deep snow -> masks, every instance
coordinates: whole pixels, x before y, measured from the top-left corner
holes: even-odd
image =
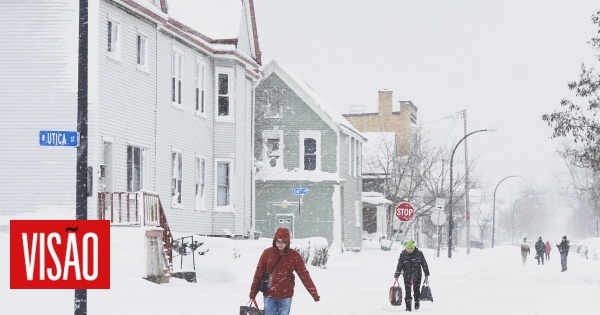
[[[471,254],[466,256],[464,249],[454,252],[453,259],[448,259],[444,250],[438,259],[432,249],[423,249],[431,270],[430,282],[435,302],[423,302],[419,313],[433,314],[598,314],[600,307],[600,261],[582,259],[574,252],[570,252],[568,272],[560,273],[560,261],[554,250],[547,265],[538,266],[531,255],[526,265],[522,265],[519,246],[498,246],[493,249],[472,249]],[[220,238],[206,239],[207,254],[196,256],[198,283],[190,283],[174,278],[169,284],[156,285],[140,278],[142,260],[134,258],[142,253],[124,244],[121,240],[139,235],[135,228],[112,227],[111,232],[111,290],[88,290],[88,314],[238,314],[239,306],[246,304],[253,272],[261,252],[271,242],[268,238],[236,241]],[[321,297],[321,301],[315,303],[298,280],[291,314],[388,314],[404,312],[404,306],[391,306],[388,300],[388,289],[392,285],[396,262],[400,251],[396,242],[391,251],[382,251],[376,241],[365,241],[365,249],[360,252],[332,253],[326,270],[310,266],[309,270]],[[9,290],[9,233],[0,232],[0,255],[0,314],[73,314],[73,290]],[[183,263],[188,264],[192,261],[188,255]],[[260,292],[258,303],[263,305]]]

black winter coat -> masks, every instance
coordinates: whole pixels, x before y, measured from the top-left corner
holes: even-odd
[[[546,249],[544,242],[540,240],[538,240],[535,245],[536,252],[539,254],[545,253],[545,247]]]
[[[569,252],[570,246],[568,241],[563,239],[559,245],[557,244],[558,249],[561,255],[563,255],[567,256]]]
[[[427,263],[423,254],[418,248],[415,248],[413,252],[409,254],[406,249],[402,251],[399,258],[398,263],[394,277],[398,277],[403,272],[405,278],[416,279],[420,279],[422,274],[420,269],[422,268],[425,274],[425,276],[429,276],[430,274]]]

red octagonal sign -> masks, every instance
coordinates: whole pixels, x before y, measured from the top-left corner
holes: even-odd
[[[396,206],[395,211],[396,216],[398,217],[400,221],[407,221],[411,220],[414,216],[414,212],[415,214],[414,208],[410,203],[406,202],[402,202]]]

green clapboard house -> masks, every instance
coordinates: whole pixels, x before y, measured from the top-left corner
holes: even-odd
[[[304,82],[275,61],[271,61],[263,70],[263,77],[255,89],[256,99],[254,151],[256,166],[255,191],[255,229],[265,237],[271,237],[278,226],[289,228],[294,238],[323,237],[336,249],[358,251],[362,249],[361,158],[361,148],[366,139],[338,112]]]

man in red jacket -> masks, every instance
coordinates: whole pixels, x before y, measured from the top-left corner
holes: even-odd
[[[290,236],[288,228],[278,228],[275,233],[273,241],[273,246],[264,250],[259,260],[254,276],[249,296],[253,301],[258,294],[263,275],[272,271],[269,291],[263,292],[265,308],[264,306],[265,315],[287,315],[290,313],[292,298],[294,293],[295,279],[293,272],[296,272],[306,289],[316,302],[320,300],[319,296],[301,255],[295,250],[290,248]]]

